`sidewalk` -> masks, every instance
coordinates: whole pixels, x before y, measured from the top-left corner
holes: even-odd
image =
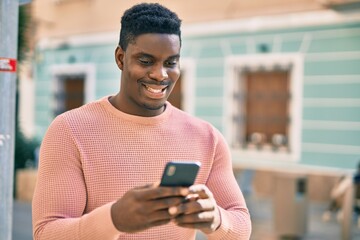
[[[250,196],[246,198],[248,206],[252,216],[252,220],[253,230],[251,240],[276,240],[276,235],[273,229],[272,217],[272,202],[268,199],[260,199],[253,196]],[[309,203],[308,228],[308,232],[302,240],[341,240],[341,225],[334,219],[325,223],[321,221],[321,216],[327,204],[319,203]],[[31,206],[30,203],[26,203],[14,201],[13,228],[13,240],[32,240],[31,210]],[[352,231],[353,240],[360,239],[360,229],[354,224]],[[202,234],[198,234],[197,240],[202,240],[206,239]]]
[[[272,201],[269,199],[258,199],[254,196],[250,196],[246,198],[249,210],[251,214],[252,218],[253,230],[251,240],[276,240],[277,238],[274,228],[273,223],[273,216]],[[316,203],[313,202],[309,203],[308,216],[308,230],[306,235],[301,240],[341,240],[341,224],[336,221],[335,216],[328,222],[323,222],[321,218],[323,213],[327,206],[327,203]],[[357,227],[355,223],[353,223],[352,232],[352,240],[360,239],[360,228]]]
[[[31,208],[31,204],[26,202],[21,202],[14,200],[13,207],[13,226],[12,231],[13,229],[12,238],[14,240],[31,240],[32,238],[32,229]]]

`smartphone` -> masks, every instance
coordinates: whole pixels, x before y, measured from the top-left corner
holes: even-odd
[[[171,161],[173,162],[168,162],[165,167],[161,180],[160,186],[180,186],[187,187],[193,185],[195,181],[198,172],[201,165],[201,163],[197,161],[191,162],[185,162]]]

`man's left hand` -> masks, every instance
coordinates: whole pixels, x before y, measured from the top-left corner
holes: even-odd
[[[176,207],[169,208],[169,213],[174,216],[174,222],[181,227],[192,228],[198,229],[207,234],[214,232],[221,224],[221,220],[219,210],[215,200],[211,191],[204,185],[194,185],[189,188],[190,194],[187,201],[181,204]]]

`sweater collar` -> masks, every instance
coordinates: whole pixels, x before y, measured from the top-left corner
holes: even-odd
[[[169,117],[172,111],[173,107],[168,100],[166,103],[165,110],[159,115],[152,117],[146,117],[128,114],[121,111],[116,108],[111,104],[109,100],[110,96],[105,96],[98,101],[104,106],[107,111],[119,118],[136,123],[140,124],[149,125],[155,125],[163,122],[167,120]]]

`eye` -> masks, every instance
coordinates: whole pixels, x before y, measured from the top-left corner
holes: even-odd
[[[165,64],[166,66],[173,67],[177,65],[178,61],[176,60],[168,60],[170,61],[166,61]]]
[[[148,58],[139,58],[138,61],[143,65],[151,65],[152,64],[152,60]]]

